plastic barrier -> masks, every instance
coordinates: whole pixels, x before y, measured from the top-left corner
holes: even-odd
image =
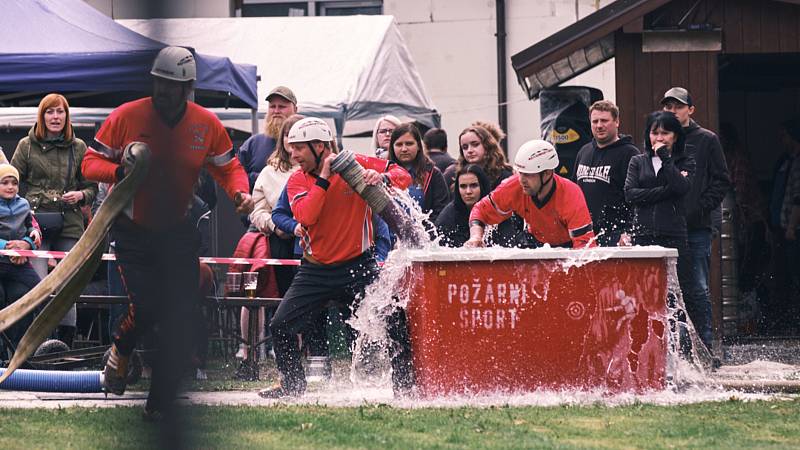
[[[215,257],[200,257],[198,262],[209,264],[247,264],[262,263],[266,265],[286,265],[293,266],[300,265],[300,259],[284,259],[262,258],[237,258]],[[45,258],[64,259],[70,252],[58,251],[24,250],[16,250],[0,249],[0,255],[7,256],[22,256],[32,258]],[[101,260],[116,260],[115,254],[102,254]]]
[[[462,249],[440,252],[411,251],[410,294],[408,314],[417,384],[422,395],[551,389],[602,389],[612,392],[658,390],[664,388],[667,350],[667,259],[677,257],[676,250],[656,247],[578,249],[554,249],[523,250],[509,249]]]
[[[58,371],[17,369],[0,385],[0,389],[6,390],[25,391],[71,393],[94,393],[103,391],[100,371]],[[7,370],[0,367],[0,376]]]

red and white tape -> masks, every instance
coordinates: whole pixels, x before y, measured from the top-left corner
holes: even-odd
[[[215,264],[238,264],[245,265],[259,263],[267,265],[286,266],[295,266],[300,265],[300,259],[282,259],[238,258],[205,257],[199,257],[200,263]],[[59,251],[23,250],[16,250],[0,249],[0,255],[9,256],[20,256],[38,258],[45,258],[62,259],[66,257],[68,252]],[[102,255],[102,260],[116,260],[115,255],[106,253]]]

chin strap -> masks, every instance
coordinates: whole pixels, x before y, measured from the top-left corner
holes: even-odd
[[[313,144],[312,146],[311,142],[307,142],[308,147],[311,152],[314,155],[315,159],[315,166],[314,170],[315,170],[319,169],[321,160],[322,158],[322,153],[318,154],[314,149]]]
[[[543,175],[544,171],[539,173],[540,179],[540,186],[537,192],[537,198],[539,197],[545,187],[545,183]],[[548,184],[552,179],[553,181],[553,176],[551,173],[551,175],[547,182]]]

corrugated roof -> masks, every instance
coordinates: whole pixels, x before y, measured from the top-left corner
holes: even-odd
[[[531,99],[537,98],[542,89],[555,86],[590,69],[614,56],[614,32],[636,19],[670,2],[672,0],[618,0],[512,56],[512,65],[523,88]]]

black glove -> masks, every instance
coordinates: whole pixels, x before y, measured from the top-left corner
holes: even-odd
[[[137,142],[133,142],[128,144],[123,152],[123,155],[119,165],[115,171],[115,176],[117,182],[121,181],[126,175],[132,171],[134,166],[136,163],[137,156],[132,149],[133,146],[137,144],[141,145],[142,144]]]
[[[663,161],[668,161],[671,157],[670,151],[669,150],[667,146],[663,145],[662,146],[657,148],[656,151],[657,156]]]
[[[116,182],[119,182],[125,177],[126,173],[126,169],[124,165],[125,164],[119,164],[115,170],[115,174]]]
[[[134,155],[130,151],[126,151],[123,155],[123,159],[115,170],[115,176],[117,182],[121,181],[133,168],[136,159]]]

